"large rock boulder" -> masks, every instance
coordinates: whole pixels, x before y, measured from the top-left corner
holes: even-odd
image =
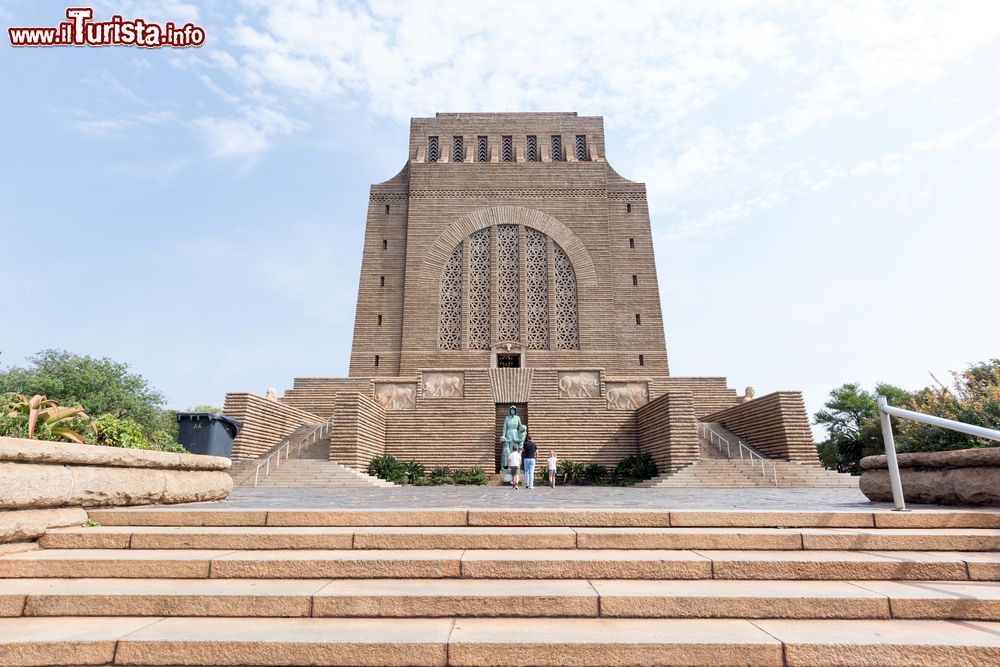
[[[215,457],[19,439],[2,437],[0,441],[0,509],[20,510],[71,506],[88,507],[184,503],[225,499],[232,487],[232,478],[225,472],[231,463],[228,459]]]
[[[907,502],[937,504],[968,505],[1000,505],[1000,447],[933,452],[916,452],[897,455],[904,497]],[[860,464],[863,471],[860,480],[860,489],[870,500],[892,502],[892,495],[885,455],[865,457]]]

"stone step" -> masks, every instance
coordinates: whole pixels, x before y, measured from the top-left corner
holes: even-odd
[[[269,510],[220,510],[202,507],[171,508],[150,507],[88,510],[89,517],[105,526],[483,526],[646,527],[798,527],[969,528],[1000,528],[1000,512],[985,510],[934,510],[895,512],[889,510],[824,512],[717,510],[653,510],[549,509],[526,507],[514,514],[508,510],[476,509],[318,510],[303,509]]]
[[[198,527],[103,526],[51,529],[38,540],[45,549],[238,549],[242,550],[295,549],[633,549],[905,550],[1000,551],[1000,530],[992,529],[759,528],[654,528],[474,527]]]
[[[362,472],[328,459],[324,456],[313,458],[291,458],[271,467],[269,472],[266,476],[263,468],[259,476],[255,473],[256,463],[253,464],[254,471],[235,475],[234,479],[238,479],[241,486],[305,488],[314,487],[388,487],[397,485],[368,475]],[[311,453],[321,452],[322,446]],[[310,453],[304,450],[303,454],[308,457]],[[245,464],[241,463],[241,471]]]
[[[216,617],[518,617],[717,618],[899,618],[1000,620],[1000,582],[800,581],[665,580],[655,581],[615,580],[327,579],[288,579],[261,580],[89,579],[0,579],[0,616],[187,616]]]
[[[75,664],[188,665],[242,664],[247,665],[607,665],[611,656],[616,665],[924,665],[986,665],[1000,662],[1000,624],[980,621],[888,620],[598,619],[390,619],[260,618],[54,617],[0,619],[0,635],[7,664],[61,664],[71,654]]]
[[[46,577],[271,578],[393,578],[594,579],[800,579],[823,580],[859,579],[888,580],[1000,580],[1000,552],[833,551],[787,550],[615,550],[611,549],[509,550],[275,550],[271,551],[94,549],[43,549],[0,557],[0,578]]]

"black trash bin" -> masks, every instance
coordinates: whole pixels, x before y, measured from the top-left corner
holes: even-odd
[[[242,429],[242,423],[237,420],[222,415],[211,413],[177,413],[177,419],[179,423],[179,430],[178,441],[189,453],[219,456],[231,458],[233,441]]]

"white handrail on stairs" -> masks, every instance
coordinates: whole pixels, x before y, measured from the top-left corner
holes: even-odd
[[[752,469],[756,470],[755,458],[760,461],[762,475],[765,479],[768,477],[765,465],[771,465],[771,476],[775,486],[779,486],[775,464],[748,447],[737,437],[736,442],[741,461],[749,460]],[[732,459],[732,444],[729,439],[720,434],[703,422],[698,422],[699,435],[721,451],[726,454],[728,459]]]
[[[270,465],[271,459],[277,456],[275,463],[275,469],[281,464],[281,454],[284,450],[286,462],[290,456],[291,434],[283,439],[284,444],[279,444],[278,448],[259,463],[256,468],[254,479],[254,487],[258,486],[261,468],[264,467],[264,477],[266,478],[270,472]],[[326,436],[332,426],[332,421],[325,421],[320,423],[300,439],[297,450],[297,458],[301,458],[302,449],[306,446],[312,444]]]
[[[917,412],[889,406],[886,396],[878,395],[878,404],[880,423],[886,454],[891,488],[896,511],[906,511],[893,434],[892,433],[890,416],[908,419],[935,426],[952,430],[981,438],[1000,441],[1000,431]]]

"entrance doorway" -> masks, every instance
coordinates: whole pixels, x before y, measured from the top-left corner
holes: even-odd
[[[495,471],[500,473],[500,467],[502,448],[500,442],[500,438],[503,432],[504,421],[511,406],[515,407],[522,422],[527,428],[528,424],[528,407],[527,403],[497,403],[496,408],[495,435]]]

